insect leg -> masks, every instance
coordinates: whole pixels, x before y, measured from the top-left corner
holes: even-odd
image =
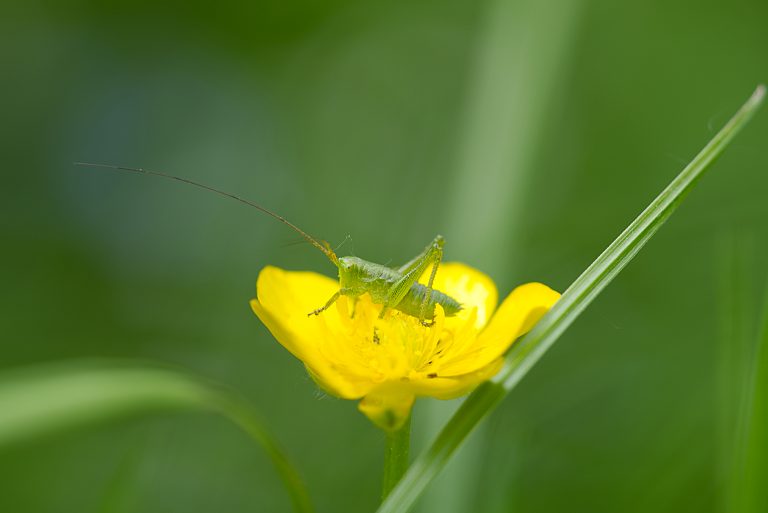
[[[425,320],[426,308],[431,300],[433,289],[434,280],[443,257],[442,240],[437,247],[432,262],[432,269],[426,287],[426,293],[420,308],[419,319],[423,325]]]
[[[310,316],[314,315],[318,315],[332,306],[340,296],[345,293],[348,289],[341,289],[332,295],[330,299],[321,307],[314,310],[306,315]]]
[[[426,306],[430,301],[432,293],[432,286],[439,264],[442,259],[444,240],[441,236],[437,236],[429,246],[425,249],[424,253],[402,268],[406,271],[401,279],[394,283],[388,292],[388,298],[382,313],[388,308],[396,307],[405,296],[413,285],[429,266],[432,265],[432,272],[427,287],[427,292],[423,301],[421,310],[420,319],[423,323]]]
[[[444,238],[438,234],[432,242],[430,242],[422,252],[411,260],[402,266],[396,269],[396,270],[402,274],[406,274],[412,270],[420,264],[428,255],[432,251],[435,244],[439,244],[441,248],[444,243]]]

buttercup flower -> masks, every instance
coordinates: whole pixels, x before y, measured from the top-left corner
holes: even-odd
[[[257,299],[250,301],[254,312],[283,346],[304,363],[309,373],[319,386],[330,394],[346,399],[360,399],[359,408],[378,426],[388,430],[398,429],[407,418],[416,396],[429,396],[441,399],[454,398],[465,394],[500,370],[505,352],[516,339],[529,330],[559,297],[558,293],[541,283],[529,283],[518,287],[497,307],[498,295],[494,283],[483,273],[460,263],[444,263],[440,267],[433,286],[459,301],[463,308],[454,316],[446,317],[441,306],[437,304],[433,325],[425,326],[416,318],[393,309],[380,318],[381,305],[374,304],[366,293],[356,300],[341,295],[334,306],[316,316],[306,315],[325,303],[340,288],[337,281],[316,273],[287,271],[269,266],[260,271],[257,283]]]

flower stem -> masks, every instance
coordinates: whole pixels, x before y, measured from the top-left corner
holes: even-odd
[[[410,434],[411,428],[411,415],[409,415],[402,427],[394,432],[387,432],[384,460],[384,466],[382,490],[382,500],[384,500],[401,479],[408,467],[409,463]]]

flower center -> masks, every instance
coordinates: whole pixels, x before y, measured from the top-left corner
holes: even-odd
[[[325,331],[320,349],[329,361],[337,362],[338,370],[347,374],[367,378],[375,382],[411,380],[422,378],[434,378],[440,376],[440,364],[462,346],[471,341],[476,334],[475,323],[476,309],[472,308],[459,318],[446,318],[442,308],[438,305],[435,312],[434,323],[425,327],[419,319],[393,309],[388,310],[383,317],[379,318],[382,306],[374,303],[367,294],[353,300],[342,295],[336,303],[336,308],[318,316],[317,320]]]

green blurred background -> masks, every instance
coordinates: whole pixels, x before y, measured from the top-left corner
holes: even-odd
[[[384,437],[349,403],[320,394],[298,362],[276,343],[248,308],[258,271],[267,264],[332,273],[331,265],[284,227],[249,209],[191,188],[150,178],[72,167],[75,159],[139,166],[191,177],[260,202],[335,245],[350,236],[342,251],[383,263],[406,261],[439,232],[447,238],[446,259],[464,261],[491,274],[503,295],[516,284],[534,279],[563,290],[692,157],[768,74],[768,4],[764,0],[615,2],[611,1],[275,1],[161,4],[147,1],[4,4],[0,28],[0,151],[3,173],[0,191],[0,338],[0,367],[80,357],[119,357],[170,363],[231,385],[255,403],[301,470],[320,512],[365,512],[377,508]],[[722,512],[726,477],[718,428],[723,394],[721,357],[731,247],[747,265],[743,302],[753,309],[765,280],[768,173],[768,112],[761,112],[673,219],[593,305],[475,435],[419,504],[419,511],[560,512]],[[0,512],[129,512],[288,511],[287,496],[263,452],[226,421],[205,415],[164,414],[68,433],[0,452]],[[422,400],[414,412],[415,451],[424,446],[457,403]]]

